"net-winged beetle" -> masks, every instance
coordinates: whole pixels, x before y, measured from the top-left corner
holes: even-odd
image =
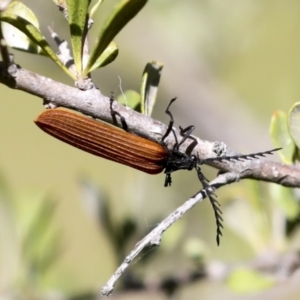
[[[245,155],[227,156],[220,156],[201,160],[196,155],[191,155],[193,149],[197,144],[197,140],[191,136],[195,126],[190,126],[184,129],[180,127],[180,134],[182,138],[179,142],[173,128],[174,120],[169,108],[176,98],[172,98],[165,112],[170,116],[170,121],[166,131],[162,138],[160,143],[127,132],[127,127],[126,120],[117,112],[112,109],[113,97],[111,97],[111,112],[114,122],[119,115],[124,131],[119,128],[83,115],[66,110],[60,109],[50,109],[43,112],[39,115],[35,122],[42,130],[62,141],[82,150],[103,158],[126,165],[149,174],[157,174],[163,171],[166,175],[165,180],[165,186],[170,186],[172,181],[170,174],[178,170],[191,170],[195,169],[198,177],[204,188],[213,208],[215,214],[217,229],[217,243],[219,246],[222,224],[222,219],[218,201],[214,197],[212,193],[208,192],[208,181],[200,169],[200,165],[207,162],[258,158],[278,150],[280,148],[267,151]],[[175,139],[175,143],[172,149],[168,149],[165,143],[165,138],[172,132]],[[188,138],[192,141],[187,148],[185,153],[181,152],[179,148]]]

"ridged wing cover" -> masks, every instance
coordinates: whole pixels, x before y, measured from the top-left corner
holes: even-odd
[[[118,128],[82,115],[65,110],[59,109],[49,109],[39,115],[35,122],[41,129],[54,137],[75,147],[90,153],[131,167],[150,174],[157,174],[163,171],[167,159],[169,154],[166,148],[155,142],[124,131]]]

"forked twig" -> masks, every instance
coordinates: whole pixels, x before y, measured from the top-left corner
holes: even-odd
[[[206,198],[209,192],[211,194],[218,188],[231,182],[231,177],[226,174],[220,174],[216,179],[211,182],[211,184],[197,193],[189,199],[168,216],[158,225],[151,232],[135,245],[134,249],[128,254],[122,263],[119,267],[102,288],[101,293],[102,296],[109,296],[112,292],[117,281],[129,266],[132,261],[141,253],[141,251],[147,247],[159,246],[160,244],[163,233],[186,213],[199,202],[200,202]]]

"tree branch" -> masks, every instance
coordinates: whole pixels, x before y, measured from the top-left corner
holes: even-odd
[[[44,99],[46,103],[75,110],[91,117],[113,124],[110,108],[109,97],[102,95],[99,89],[95,87],[85,91],[61,83],[32,72],[15,65],[11,65],[7,70],[2,62],[0,62],[0,82],[13,89],[21,90]],[[211,162],[209,165],[222,171],[231,172],[231,181],[237,181],[243,178],[248,178],[272,182],[291,187],[300,187],[300,168],[295,166],[287,166],[283,164],[259,159],[252,159],[241,161],[233,161]],[[128,127],[128,131],[159,143],[167,128],[165,124],[137,112],[114,101],[114,110],[118,111],[126,120]],[[221,142],[208,142],[195,137],[198,143],[191,153],[197,156],[202,160],[222,155],[231,156],[239,154],[231,149]],[[175,143],[174,135],[169,135],[166,139],[167,147],[171,150]],[[180,148],[183,153],[191,142],[188,139]],[[175,131],[178,136],[178,130]]]

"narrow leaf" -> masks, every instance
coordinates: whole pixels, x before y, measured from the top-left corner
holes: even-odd
[[[128,90],[123,94],[119,95],[117,99],[118,102],[135,110],[139,112],[140,112],[140,105],[141,99],[140,94],[133,90]]]
[[[287,114],[284,112],[278,110],[276,111],[275,111],[271,119],[270,128],[270,133],[273,143],[276,147],[282,147],[282,149],[279,153],[280,156],[283,162],[287,164],[292,164],[293,162],[293,154],[295,150],[295,144],[289,133],[287,122]]]
[[[117,56],[118,56],[119,50],[117,46],[114,42],[111,42],[109,45],[96,61],[94,65],[91,67],[90,72],[98,68],[104,67],[113,61],[114,61]]]
[[[34,43],[21,31],[15,27],[7,23],[3,23],[2,26],[3,34],[7,45],[15,49],[31,53],[38,54],[45,54],[39,46]],[[8,14],[13,14],[22,17],[34,26],[39,30],[39,25],[38,20],[32,11],[26,6],[22,3],[18,1],[14,1],[9,5],[5,11]]]
[[[85,34],[86,26],[88,18],[88,8],[91,0],[67,0],[68,16],[68,20],[70,29],[71,39],[73,50],[73,55],[76,67],[77,72],[81,74],[82,66],[82,59],[83,43],[85,38]]]
[[[61,68],[72,78],[75,79],[74,75],[67,69],[59,59],[58,57],[51,48],[41,33],[38,28],[37,28],[32,24],[23,18],[14,14],[12,14],[4,13],[0,15],[0,21],[9,23],[24,33],[32,42],[41,47],[44,52]]]
[[[298,202],[293,193],[294,192],[292,189],[278,185],[274,184],[273,184],[271,185],[270,186],[270,192],[272,201],[276,202],[285,215],[288,220],[293,220],[298,216],[300,211],[300,207]]]
[[[141,89],[141,113],[147,116],[151,116],[156,100],[157,92],[160,79],[161,73],[163,66],[163,64],[158,62],[152,61],[154,62],[147,63],[143,73]]]
[[[87,65],[84,71],[83,77],[90,72],[91,68],[99,57],[107,47],[114,38],[121,30],[143,7],[147,2],[147,0],[121,0],[115,7],[112,12],[107,19],[104,24],[98,38],[98,41],[93,49]]]
[[[288,116],[288,128],[291,135],[298,148],[300,148],[300,102],[297,103],[296,102],[290,110]]]
[[[295,149],[293,157],[293,161],[300,160],[300,150],[299,152],[300,146],[300,102],[296,102],[290,110],[288,116],[288,129],[293,140],[297,147]]]

